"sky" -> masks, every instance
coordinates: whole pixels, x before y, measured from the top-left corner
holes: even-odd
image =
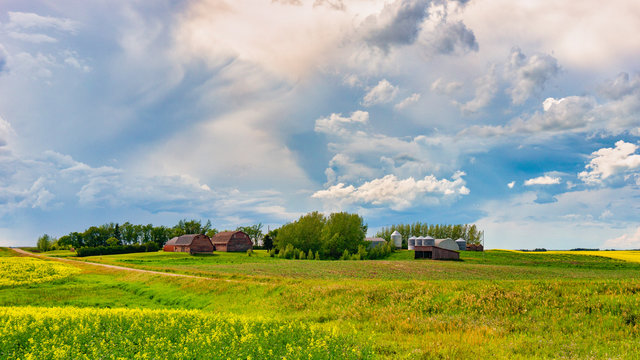
[[[640,2],[628,0],[597,1],[427,0],[158,0],[34,1],[4,0],[0,3],[0,246],[32,245],[45,232],[55,237],[113,221],[173,226],[181,218],[209,220],[220,230],[258,223],[272,229],[311,211],[350,211],[362,215],[372,236],[382,226],[418,221],[430,223],[474,223],[485,232],[486,248],[640,248],[640,36]]]

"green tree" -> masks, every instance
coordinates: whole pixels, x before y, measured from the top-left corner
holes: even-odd
[[[316,251],[321,249],[322,245],[321,239],[322,231],[325,225],[326,219],[320,212],[312,212],[300,217],[297,221],[287,224],[278,229],[277,236],[274,240],[276,248],[280,251],[290,245],[297,249],[305,251],[312,250]]]
[[[242,226],[237,228],[236,230],[241,231],[242,231],[247,234],[252,241],[254,245],[257,245],[260,240],[261,240],[263,236],[262,229],[263,226],[261,222],[257,224],[249,226]]]
[[[211,238],[217,234],[218,232],[218,230],[214,228],[210,228],[212,229],[207,230],[205,234],[209,237]]]
[[[120,245],[120,241],[115,237],[110,237],[106,242],[107,246],[113,247],[114,246]]]
[[[156,227],[152,227],[150,231],[151,242],[156,243],[161,249],[164,245],[171,237],[172,233],[172,229],[164,226],[160,226]]]
[[[38,250],[42,252],[50,251],[53,240],[48,234],[45,234],[38,238],[37,245]]]
[[[273,241],[272,237],[268,234],[264,237],[263,242],[263,247],[268,250],[271,250],[273,247]]]
[[[350,253],[357,253],[359,245],[366,245],[365,238],[367,226],[363,222],[363,218],[356,214],[351,214],[344,212],[332,213],[327,220],[325,225],[322,230],[321,239],[323,247],[323,253],[332,258],[339,258],[344,249]]]
[[[173,227],[173,236],[180,236],[186,234],[206,234],[210,230],[212,225],[209,219],[203,226],[200,220],[191,219],[193,220],[182,219],[178,223],[178,224]]]

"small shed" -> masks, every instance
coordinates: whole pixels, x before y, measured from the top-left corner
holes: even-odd
[[[450,250],[445,248],[441,248],[436,246],[415,246],[415,252],[414,259],[422,259],[445,260],[459,260],[459,255],[458,251]]]
[[[168,252],[174,252],[175,250],[175,245],[177,241],[178,237],[173,237],[172,239],[168,240],[165,244],[163,248],[163,251]]]
[[[210,238],[206,235],[200,234],[190,234],[172,238],[168,241],[162,249],[166,252],[187,252],[192,254],[197,253],[213,253],[214,248]]]
[[[216,234],[210,239],[216,251],[227,252],[245,252],[250,249],[253,249],[253,243],[248,235],[242,231],[227,231]]]
[[[479,244],[467,244],[466,246],[466,250],[469,251],[483,251],[483,245]]]
[[[381,246],[385,244],[386,242],[386,240],[382,238],[374,237],[368,237],[370,238],[365,238],[365,240],[368,244],[367,245],[367,249],[370,250],[378,246]]]

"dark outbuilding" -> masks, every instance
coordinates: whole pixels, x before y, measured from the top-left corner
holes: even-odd
[[[210,239],[207,235],[199,234],[191,234],[187,235],[184,235],[170,239],[165,245],[163,249],[166,252],[188,252],[192,254],[197,253],[213,253],[214,247]]]
[[[415,259],[422,259],[445,260],[459,260],[459,252],[452,250],[441,248],[434,246],[415,246]]]
[[[211,239],[216,251],[227,252],[245,252],[248,250],[253,248],[253,243],[250,238],[247,234],[241,231],[228,231],[215,234]]]
[[[386,244],[386,240],[382,238],[374,237],[367,237],[369,238],[365,238],[365,242],[367,242],[367,249],[370,250],[378,246],[380,246]]]

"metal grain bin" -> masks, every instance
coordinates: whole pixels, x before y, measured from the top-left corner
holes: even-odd
[[[435,246],[435,239],[433,237],[427,236],[423,238],[423,246]]]
[[[409,238],[408,241],[408,250],[414,250],[415,246],[416,238]]]
[[[467,240],[460,238],[455,241],[459,248],[459,250],[463,250],[462,251],[466,250],[466,241]]]
[[[402,248],[402,236],[398,231],[394,231],[391,235],[391,240],[393,241],[396,248]]]

